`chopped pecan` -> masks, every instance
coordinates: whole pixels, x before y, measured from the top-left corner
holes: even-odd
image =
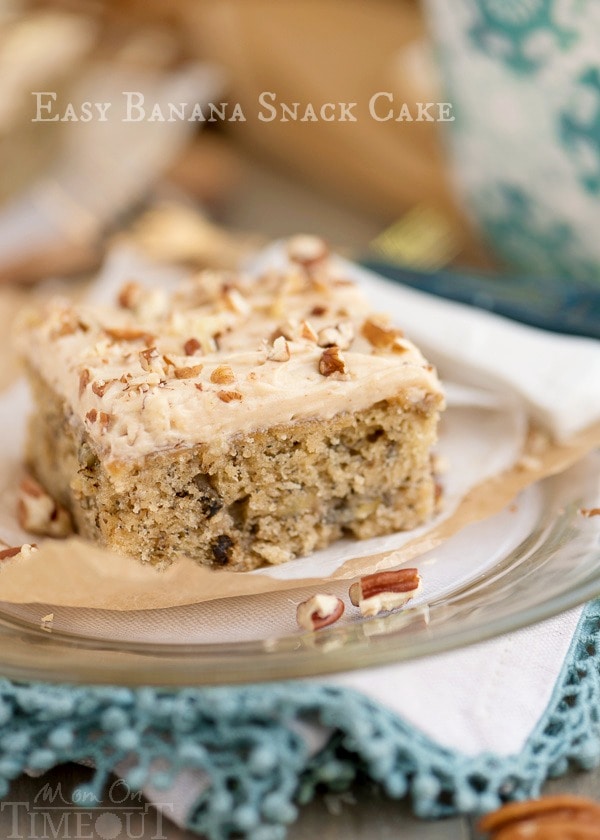
[[[291,321],[287,321],[280,325],[271,333],[270,338],[271,343],[274,343],[278,338],[282,337],[289,341],[294,340],[298,329],[297,323]]]
[[[298,235],[289,239],[287,246],[288,256],[291,261],[300,265],[306,268],[311,268],[319,263],[324,261],[329,255],[329,249],[325,241],[317,236],[309,235]]]
[[[117,298],[118,305],[122,308],[133,310],[139,304],[142,293],[142,285],[136,281],[127,281],[122,287]]]
[[[150,347],[139,352],[139,357],[142,368],[147,372],[153,371],[155,364],[160,357],[160,355],[156,347]]]
[[[334,374],[347,374],[347,365],[337,346],[324,349],[319,361],[319,372],[324,376],[330,376]]]
[[[232,384],[235,380],[235,376],[232,369],[229,365],[220,365],[213,370],[210,376],[210,381],[216,384]]]
[[[240,315],[247,315],[250,311],[250,306],[245,298],[236,287],[228,287],[223,291],[222,296],[224,302],[228,309],[233,312]]]
[[[386,318],[382,316],[371,316],[364,321],[361,331],[362,335],[368,340],[371,345],[377,349],[406,349],[399,340],[403,338],[403,331],[389,325]]]
[[[354,339],[354,326],[351,321],[346,320],[339,323],[335,326],[326,327],[319,331],[318,336],[318,344],[322,347],[331,347],[336,346],[343,350],[349,349]]]
[[[153,336],[146,331],[138,328],[128,327],[123,328],[111,327],[103,327],[104,331],[109,337],[115,341],[122,341],[126,342],[142,340],[148,345],[152,344],[155,340]]]
[[[337,621],[343,614],[345,609],[343,601],[336,596],[324,594],[316,594],[298,605],[296,615],[298,625],[304,629],[314,631],[330,625]]]
[[[98,423],[101,430],[103,433],[109,429],[112,420],[111,415],[104,411],[100,411],[98,415]]]
[[[51,497],[37,481],[28,476],[22,480],[19,490],[17,506],[17,515],[20,526],[28,532],[40,535],[63,538],[74,532],[69,512]]]
[[[300,337],[304,339],[312,342],[317,343],[318,339],[318,335],[317,334],[312,326],[309,321],[302,321],[300,325]]]
[[[201,349],[201,345],[199,341],[195,338],[190,338],[185,342],[184,347],[184,351],[185,355],[189,356],[193,356]]]
[[[217,392],[218,398],[225,403],[229,403],[235,401],[241,401],[243,397],[239,391],[225,390],[221,390]]]
[[[93,393],[100,397],[103,397],[107,389],[110,385],[113,380],[106,381],[104,380],[95,380],[92,385],[92,389]]]
[[[91,376],[90,372],[86,367],[80,372],[79,383],[79,396],[82,396],[91,380]]]
[[[600,515],[600,507],[594,507],[592,508],[581,508],[579,512],[582,515],[589,518]]]
[[[193,378],[199,375],[203,368],[203,364],[199,364],[194,366],[175,367],[174,374],[176,379],[184,379]]]
[[[290,358],[290,351],[288,343],[285,338],[281,335],[274,340],[272,347],[267,350],[267,358],[272,361],[279,362],[287,362]]]

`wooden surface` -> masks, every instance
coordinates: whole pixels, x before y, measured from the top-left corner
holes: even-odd
[[[385,798],[370,788],[361,787],[343,796],[325,797],[303,808],[296,823],[289,829],[288,840],[412,840],[484,840],[475,829],[475,820],[460,818],[435,821],[424,821],[413,818],[405,805]],[[51,814],[51,821],[43,822],[44,805],[33,806],[35,798],[46,784],[55,791],[59,783],[64,797],[77,785],[90,779],[90,771],[75,765],[66,765],[36,779],[23,777],[14,782],[0,812],[0,837],[4,840],[46,840],[53,837],[67,840],[108,840],[94,829],[95,821],[107,813],[116,825],[115,817],[122,812],[111,803],[108,794],[95,808],[91,815],[80,820],[81,829],[77,834],[77,809],[61,807],[45,812]],[[131,807],[132,817],[130,825],[110,840],[198,840],[198,834],[180,829],[167,819],[159,819],[151,807],[146,814],[146,802],[140,802]],[[600,770],[589,773],[573,773],[564,779],[551,782],[545,788],[545,793],[567,792],[598,798],[600,794]],[[40,814],[33,822],[31,815],[35,810]],[[9,803],[27,803],[14,808]],[[89,808],[82,808],[80,813],[89,813]],[[168,794],[164,794],[164,801],[168,803]],[[52,832],[51,825],[60,830]],[[16,812],[17,822],[12,821]],[[112,825],[104,821],[104,827]]]

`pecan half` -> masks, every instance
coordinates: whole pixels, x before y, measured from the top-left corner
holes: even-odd
[[[353,605],[359,607],[362,615],[367,616],[374,616],[382,612],[392,610],[403,605],[414,597],[421,584],[421,578],[416,568],[377,572],[363,577],[357,582],[351,585],[349,592],[350,599]]]
[[[20,526],[30,533],[46,536],[61,538],[69,536],[73,531],[72,521],[69,512],[49,495],[39,483],[27,475],[22,481],[19,490],[17,505],[17,515]]]
[[[600,804],[594,800],[570,795],[557,795],[505,805],[482,818],[477,825],[478,831],[489,833],[491,837],[503,840],[517,840],[522,837],[531,840],[551,840],[551,838],[569,838],[576,840],[600,838]]]
[[[298,605],[296,615],[298,625],[302,628],[307,630],[314,631],[330,625],[337,621],[343,614],[345,609],[343,601],[336,596],[324,594],[316,594]]]

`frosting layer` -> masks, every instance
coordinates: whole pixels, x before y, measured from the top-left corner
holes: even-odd
[[[382,399],[397,398],[406,405],[443,406],[443,399],[436,374],[417,349],[386,317],[372,313],[362,291],[331,268],[325,250],[304,238],[290,244],[290,265],[284,272],[272,272],[254,279],[228,273],[204,272],[187,280],[174,291],[148,290],[135,281],[124,286],[114,306],[100,307],[55,299],[25,317],[20,331],[20,347],[27,362],[67,402],[74,423],[84,424],[99,454],[107,461],[137,460],[155,451],[204,443],[225,451],[230,436],[309,418],[328,419],[341,412],[362,410]]]

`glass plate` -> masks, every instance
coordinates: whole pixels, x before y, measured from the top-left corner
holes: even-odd
[[[408,608],[373,619],[362,619],[349,607],[340,623],[316,633],[299,632],[295,624],[295,604],[312,593],[297,590],[279,595],[259,596],[147,613],[113,613],[101,611],[54,609],[50,606],[0,604],[0,673],[11,678],[130,685],[195,685],[257,682],[331,673],[412,659],[468,645],[539,621],[600,595],[600,516],[585,517],[580,510],[599,506],[600,456],[597,452],[566,472],[530,487],[509,507],[493,518],[468,526],[442,546],[410,562],[420,570],[424,582],[423,595]],[[348,583],[336,583],[323,589],[347,597]]]

